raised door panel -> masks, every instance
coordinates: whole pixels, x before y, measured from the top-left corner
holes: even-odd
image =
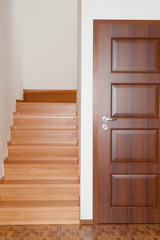
[[[114,207],[158,207],[158,176],[154,174],[155,175],[125,175],[121,174],[123,175],[112,175],[111,186],[111,206]]]
[[[159,72],[160,70],[160,40],[158,39],[127,39],[123,38],[125,39],[112,39],[112,72]]]
[[[111,135],[112,140],[111,147],[112,151],[111,158],[111,162],[131,162],[129,163],[138,162],[158,162],[158,157],[159,135],[159,130],[153,129],[154,130],[144,129],[137,129],[132,130],[128,129],[114,130],[113,128]]]
[[[149,117],[155,118],[159,116],[159,89],[158,85],[132,84],[116,84],[112,85],[112,117],[119,117],[123,118],[128,117],[136,117],[140,118]]]

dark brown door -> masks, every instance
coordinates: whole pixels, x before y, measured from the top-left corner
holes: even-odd
[[[159,116],[160,52],[160,21],[102,21],[98,20],[94,22],[94,221],[100,223],[155,223],[160,222],[160,178],[159,135],[160,121]]]

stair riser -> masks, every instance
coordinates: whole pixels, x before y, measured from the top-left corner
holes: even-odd
[[[22,160],[31,161],[52,161],[72,161],[77,162],[78,150],[71,149],[71,150],[33,150],[19,150],[9,149],[8,152],[8,158],[9,160],[24,161]]]
[[[26,114],[32,114],[49,115],[76,115],[76,106],[48,106],[50,105],[42,106],[38,105],[33,106],[30,104],[17,104],[16,111],[17,113]]]
[[[50,118],[14,118],[14,127],[19,128],[28,128],[41,129],[39,128],[48,129],[76,129],[77,127],[77,120],[73,118],[58,118],[54,119]]]
[[[73,180],[77,180],[79,175],[79,171],[77,167],[77,169],[63,168],[65,169],[45,168],[30,168],[32,167],[24,168],[6,168],[5,166],[5,180],[52,180],[61,179],[63,180],[68,179]]]
[[[33,209],[32,211],[28,211],[22,210],[18,212],[10,212],[8,209],[8,212],[1,212],[0,210],[0,225],[14,225],[19,224],[17,225],[34,224],[79,224],[80,215],[79,211],[77,211],[73,212],[73,208],[71,208],[68,212],[64,212],[63,209],[59,212],[55,211],[44,211],[46,212],[40,211],[36,211]]]
[[[53,188],[43,188],[40,186],[36,189],[31,186],[31,188],[22,189],[17,187],[17,188],[11,187],[13,188],[6,188],[0,189],[0,195],[1,201],[48,201],[59,200],[57,201],[66,200],[79,200],[79,192],[78,187],[68,187],[58,188],[57,186],[55,189],[53,185]]]
[[[53,133],[47,134],[43,133],[43,134],[30,133],[26,134],[22,133],[23,134],[17,133],[19,134],[13,133],[11,133],[11,137],[12,143],[17,144],[67,144],[77,145],[77,134],[68,133],[61,134],[63,133],[51,134]]]

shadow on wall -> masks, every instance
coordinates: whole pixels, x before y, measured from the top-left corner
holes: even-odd
[[[21,65],[22,59],[21,53],[22,53],[21,49],[22,45],[20,43],[22,38],[21,23],[21,7],[20,0],[0,0],[0,67],[1,65],[0,72],[0,179],[3,174],[3,161],[7,156],[7,142],[10,138],[10,126],[12,125],[13,117],[13,113],[15,110],[16,98],[22,98],[22,75],[21,73],[22,69]]]

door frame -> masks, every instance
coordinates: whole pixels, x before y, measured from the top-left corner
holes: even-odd
[[[97,39],[98,35],[96,34],[98,33],[97,29],[99,24],[134,24],[139,25],[144,24],[148,24],[160,25],[160,20],[93,20],[93,222],[94,224],[98,224],[98,175],[98,158],[97,153],[98,147],[97,149],[98,126],[98,118],[97,120],[98,107],[97,103],[98,99],[97,89],[98,83],[98,77],[97,72],[98,68],[97,53],[98,55]]]

